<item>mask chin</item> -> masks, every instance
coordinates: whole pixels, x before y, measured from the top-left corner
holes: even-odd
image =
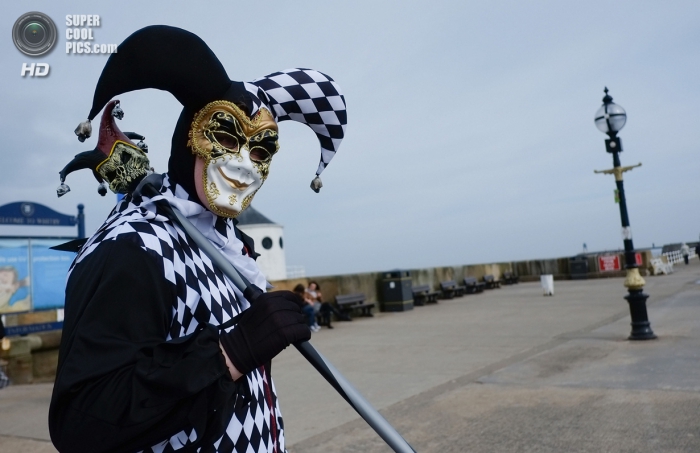
[[[247,149],[242,149],[238,156],[230,154],[214,158],[206,159],[197,156],[195,164],[195,179],[197,195],[202,204],[208,207],[211,211],[220,216],[234,218],[249,206],[255,194],[263,184],[265,179],[249,159]]]

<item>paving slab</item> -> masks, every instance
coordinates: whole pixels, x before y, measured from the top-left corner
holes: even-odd
[[[629,342],[629,314],[621,278],[555,282],[555,296],[545,298],[538,283],[523,283],[397,313],[378,313],[376,317],[334,324],[335,328],[314,334],[311,341],[420,452],[695,452],[700,451],[700,309],[700,265],[695,259],[690,266],[677,266],[676,274],[646,278],[650,321],[659,341]],[[290,452],[386,452],[391,451],[292,347],[273,361],[273,375],[280,400]],[[51,384],[13,386],[0,390],[0,451],[51,452],[46,421]]]
[[[386,410],[385,414],[411,443],[417,452],[544,453],[697,452],[700,445],[700,434],[697,421],[700,395],[677,392],[547,387],[540,388],[471,383],[461,385],[428,398],[402,402]],[[380,439],[368,432],[363,423],[355,421],[289,448],[293,452],[388,452],[392,452]]]
[[[53,384],[38,384],[34,385],[12,385],[0,390],[0,452],[33,453],[52,453],[57,451],[50,442],[48,427],[48,407],[50,402]]]
[[[517,364],[508,367],[478,380],[482,383],[603,388],[650,389],[700,392],[700,322],[696,319],[700,312],[700,288],[682,292],[653,305],[650,314],[657,327],[658,340],[646,342],[633,342],[622,340],[614,334],[626,321],[619,321],[591,331],[589,335],[576,335],[569,341]]]

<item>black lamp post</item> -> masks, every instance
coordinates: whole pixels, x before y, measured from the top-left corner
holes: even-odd
[[[643,292],[644,280],[640,274],[636,261],[622,177],[623,173],[641,165],[622,167],[620,163],[619,154],[622,150],[621,142],[617,134],[624,126],[626,122],[626,113],[622,107],[612,102],[613,98],[609,94],[606,86],[602,105],[595,115],[595,126],[610,137],[605,140],[606,151],[612,154],[614,167],[610,170],[596,171],[596,173],[615,174],[622,226],[622,233],[625,251],[625,266],[627,273],[624,285],[628,288],[629,295],[625,296],[630,308],[632,329],[629,340],[648,340],[657,338],[651,329],[647,314],[646,301],[649,296]]]

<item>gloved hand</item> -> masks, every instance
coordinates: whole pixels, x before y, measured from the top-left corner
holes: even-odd
[[[290,344],[310,339],[311,333],[305,318],[302,314],[301,307],[304,303],[302,299],[291,291],[276,291],[260,295],[241,316],[237,326],[229,333],[223,332],[220,337],[220,343],[234,366],[244,375],[268,362]]]

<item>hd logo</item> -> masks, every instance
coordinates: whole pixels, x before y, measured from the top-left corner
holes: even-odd
[[[13,41],[17,49],[24,54],[31,57],[37,57],[46,54],[53,48],[57,41],[57,32],[56,25],[49,16],[39,12],[29,12],[19,17],[13,26],[12,35]],[[49,73],[49,63],[23,63],[20,73],[22,77],[46,77]]]
[[[44,77],[48,75],[50,67],[48,63],[30,63],[32,64],[22,63],[21,76],[26,78],[27,74],[30,77]]]

